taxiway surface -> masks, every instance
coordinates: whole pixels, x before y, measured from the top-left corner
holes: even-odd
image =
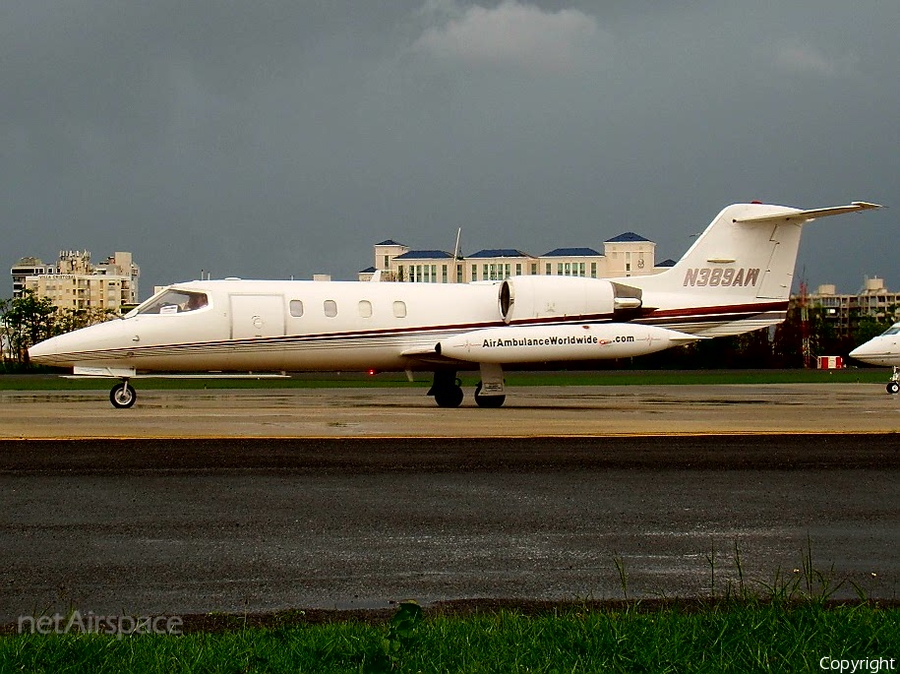
[[[476,408],[470,394],[460,409],[439,409],[421,387],[404,388],[170,391],[138,389],[138,402],[132,409],[116,410],[109,405],[107,392],[0,392],[0,438],[188,438],[221,437],[261,438],[284,437],[496,437],[706,433],[889,432],[900,430],[900,396],[885,395],[883,386],[873,384],[795,385],[690,385],[661,388],[638,386],[528,387],[508,389],[506,406],[497,410]]]
[[[719,593],[742,582],[757,589],[797,580],[804,589],[806,556],[844,596],[855,596],[850,580],[872,597],[897,598],[900,585],[900,436],[893,433],[899,403],[874,386],[800,387],[673,387],[662,392],[633,387],[517,391],[506,409],[435,410],[421,392],[387,389],[229,393],[145,392],[135,410],[106,409],[105,394],[3,394],[0,420],[9,439],[0,444],[0,622],[73,608],[101,615],[264,611],[304,607],[371,608],[410,597],[425,601],[479,597],[558,599],[677,596]],[[10,434],[7,422],[26,423]]]

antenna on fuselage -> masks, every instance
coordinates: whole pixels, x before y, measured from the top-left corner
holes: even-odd
[[[455,275],[454,279],[458,280],[462,280],[462,273],[460,269],[460,249],[461,227],[458,228],[456,240],[453,255],[453,267]]]

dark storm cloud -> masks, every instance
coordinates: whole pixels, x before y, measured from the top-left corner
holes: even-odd
[[[561,245],[592,245],[629,228],[659,242],[659,257],[677,256],[725,203],[756,198],[806,208],[861,199],[894,202],[897,188],[896,80],[898,11],[891,3],[798,2],[772,9],[698,1],[660,10],[651,3],[422,1],[416,2],[7,2],[0,10],[0,166],[0,206],[7,263],[27,253],[52,258],[60,248],[88,247],[98,256],[130,249],[144,269],[143,294],[154,284],[198,276],[202,267],[218,275],[306,277],[319,270],[345,278],[371,263],[371,244],[389,236],[417,247],[450,247],[460,226],[466,251],[493,245],[522,248],[538,254]],[[866,273],[886,275],[889,285],[900,288],[900,278],[892,278],[893,211],[813,224],[804,240],[800,263],[812,284],[831,280],[852,291]]]

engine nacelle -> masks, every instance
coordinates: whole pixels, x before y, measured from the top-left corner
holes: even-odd
[[[507,324],[538,319],[583,318],[587,320],[607,319],[624,311],[639,309],[641,305],[641,293],[639,289],[601,279],[563,276],[514,276],[501,284],[498,299],[501,316]]]
[[[461,361],[504,364],[596,360],[632,357],[652,353],[701,339],[696,336],[655,326],[629,323],[530,326],[490,328],[468,332],[443,340],[435,346],[438,354]]]

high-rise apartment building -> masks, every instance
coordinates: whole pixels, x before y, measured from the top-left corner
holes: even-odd
[[[14,297],[20,295],[25,288],[34,291],[37,296],[49,298],[57,307],[64,309],[95,309],[119,311],[123,308],[138,303],[138,284],[140,269],[134,262],[131,252],[117,252],[100,264],[92,264],[90,251],[69,250],[60,252],[58,262],[54,265],[44,264],[39,258],[23,257],[11,268]]]

